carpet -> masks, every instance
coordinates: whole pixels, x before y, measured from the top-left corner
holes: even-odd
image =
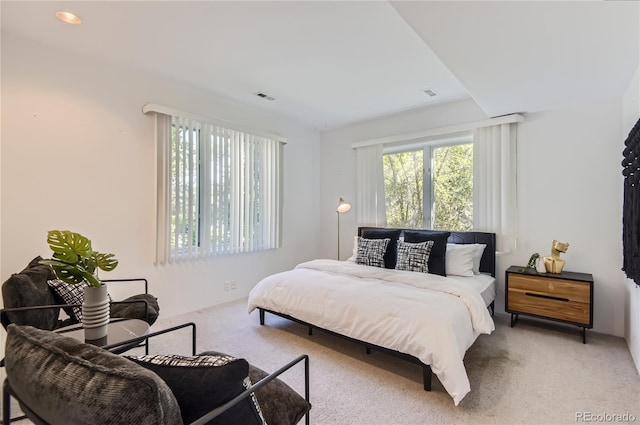
[[[180,316],[160,320],[153,326],[154,330],[186,322],[196,322],[198,351],[215,350],[241,357],[268,372],[273,371],[304,352],[310,356],[310,373],[311,423],[315,425],[355,425],[364,424],[391,425],[452,424],[572,424],[583,422],[602,422],[606,419],[634,418],[640,423],[640,379],[623,338],[587,331],[587,344],[582,343],[580,330],[576,327],[522,317],[513,329],[507,315],[495,315],[496,331],[490,335],[481,335],[465,355],[465,364],[472,389],[457,408],[434,374],[432,392],[425,392],[422,387],[422,371],[420,366],[374,350],[368,356],[363,346],[317,330],[309,337],[306,327],[266,313],[266,326],[260,326],[257,311],[247,315],[245,298]],[[190,332],[184,329],[153,340],[150,345],[152,353],[190,354]],[[300,364],[280,377],[300,393],[304,392],[303,368]]]

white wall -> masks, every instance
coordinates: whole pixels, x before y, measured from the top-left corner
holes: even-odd
[[[630,279],[625,279],[626,304],[625,315],[625,337],[637,369],[640,373],[640,286],[638,286]],[[625,136],[628,134],[640,117],[640,66],[639,66],[627,90],[623,99],[623,127]]]
[[[568,252],[562,256],[566,261],[565,270],[590,273],[594,276],[594,330],[620,336],[624,334],[624,292],[621,243],[622,187],[620,162],[622,133],[619,119],[621,108],[621,100],[612,100],[547,111],[528,115],[518,131],[518,179],[517,186],[518,206],[519,248],[516,252],[498,259],[501,271],[513,264],[524,264],[533,252],[549,256],[552,239],[571,243]]]
[[[121,264],[113,272],[100,274],[104,278],[143,276],[150,280],[151,292],[159,298],[162,316],[166,317],[246,296],[260,278],[318,256],[314,241],[318,230],[319,135],[283,117],[231,103],[191,86],[136,70],[115,67],[10,36],[2,36],[2,109],[1,220],[2,280],[19,271],[36,255],[50,256],[45,234],[51,229],[70,229],[90,236],[96,250],[116,253]],[[142,113],[141,108],[147,102],[159,103],[197,114],[216,117],[287,137],[288,143],[284,149],[284,224],[282,248],[264,252],[227,256],[175,265],[154,266],[155,232],[155,189],[153,117]],[[226,292],[222,289],[225,280],[237,280],[238,290]],[[111,293],[124,292],[110,286]]]
[[[620,99],[586,105],[582,105],[527,115],[525,123],[519,125],[517,158],[518,172],[518,195],[519,247],[517,251],[498,258],[497,278],[499,282],[497,311],[504,310],[504,270],[512,264],[523,266],[534,251],[547,256],[553,239],[569,242],[566,270],[593,273],[595,282],[594,330],[621,336],[624,331],[624,285],[621,270],[621,206],[622,192],[619,167],[621,150]],[[335,204],[340,195],[353,202],[356,198],[355,155],[349,145],[355,141],[485,119],[486,115],[471,100],[467,100],[404,113],[362,123],[322,134],[322,183],[321,220],[324,226],[335,229]],[[357,228],[355,212],[341,216],[341,253],[346,257]],[[335,257],[336,230],[324,233],[321,254]]]

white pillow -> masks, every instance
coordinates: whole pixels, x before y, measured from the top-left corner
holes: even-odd
[[[347,259],[346,261],[350,261],[355,262],[357,256],[358,246],[358,242],[359,238],[358,236],[354,236],[354,238],[352,256]]]
[[[447,244],[445,263],[445,270],[447,275],[453,275],[467,277],[474,276],[474,256],[477,250],[476,244]]]
[[[483,253],[487,245],[485,244],[473,244],[476,248],[476,250],[474,254],[474,259],[473,270],[474,274],[480,274],[480,264]]]

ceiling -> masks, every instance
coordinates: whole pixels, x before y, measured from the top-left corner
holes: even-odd
[[[268,1],[107,1],[1,1],[0,6],[2,34],[14,34],[65,50],[183,81],[233,101],[286,115],[312,128],[323,130],[410,109],[471,97],[490,116],[535,111],[593,99],[622,96],[640,61],[640,8],[635,1],[504,2]],[[69,10],[84,19],[81,26],[66,25],[54,18],[57,10]],[[255,96],[259,91],[275,98],[272,102]],[[438,94],[433,99],[423,92],[428,87]]]

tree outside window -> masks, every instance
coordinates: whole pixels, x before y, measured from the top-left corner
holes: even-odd
[[[388,226],[400,228],[428,228],[442,230],[469,231],[473,226],[473,143],[432,145],[415,150],[385,153],[383,157],[385,185],[385,201]]]

